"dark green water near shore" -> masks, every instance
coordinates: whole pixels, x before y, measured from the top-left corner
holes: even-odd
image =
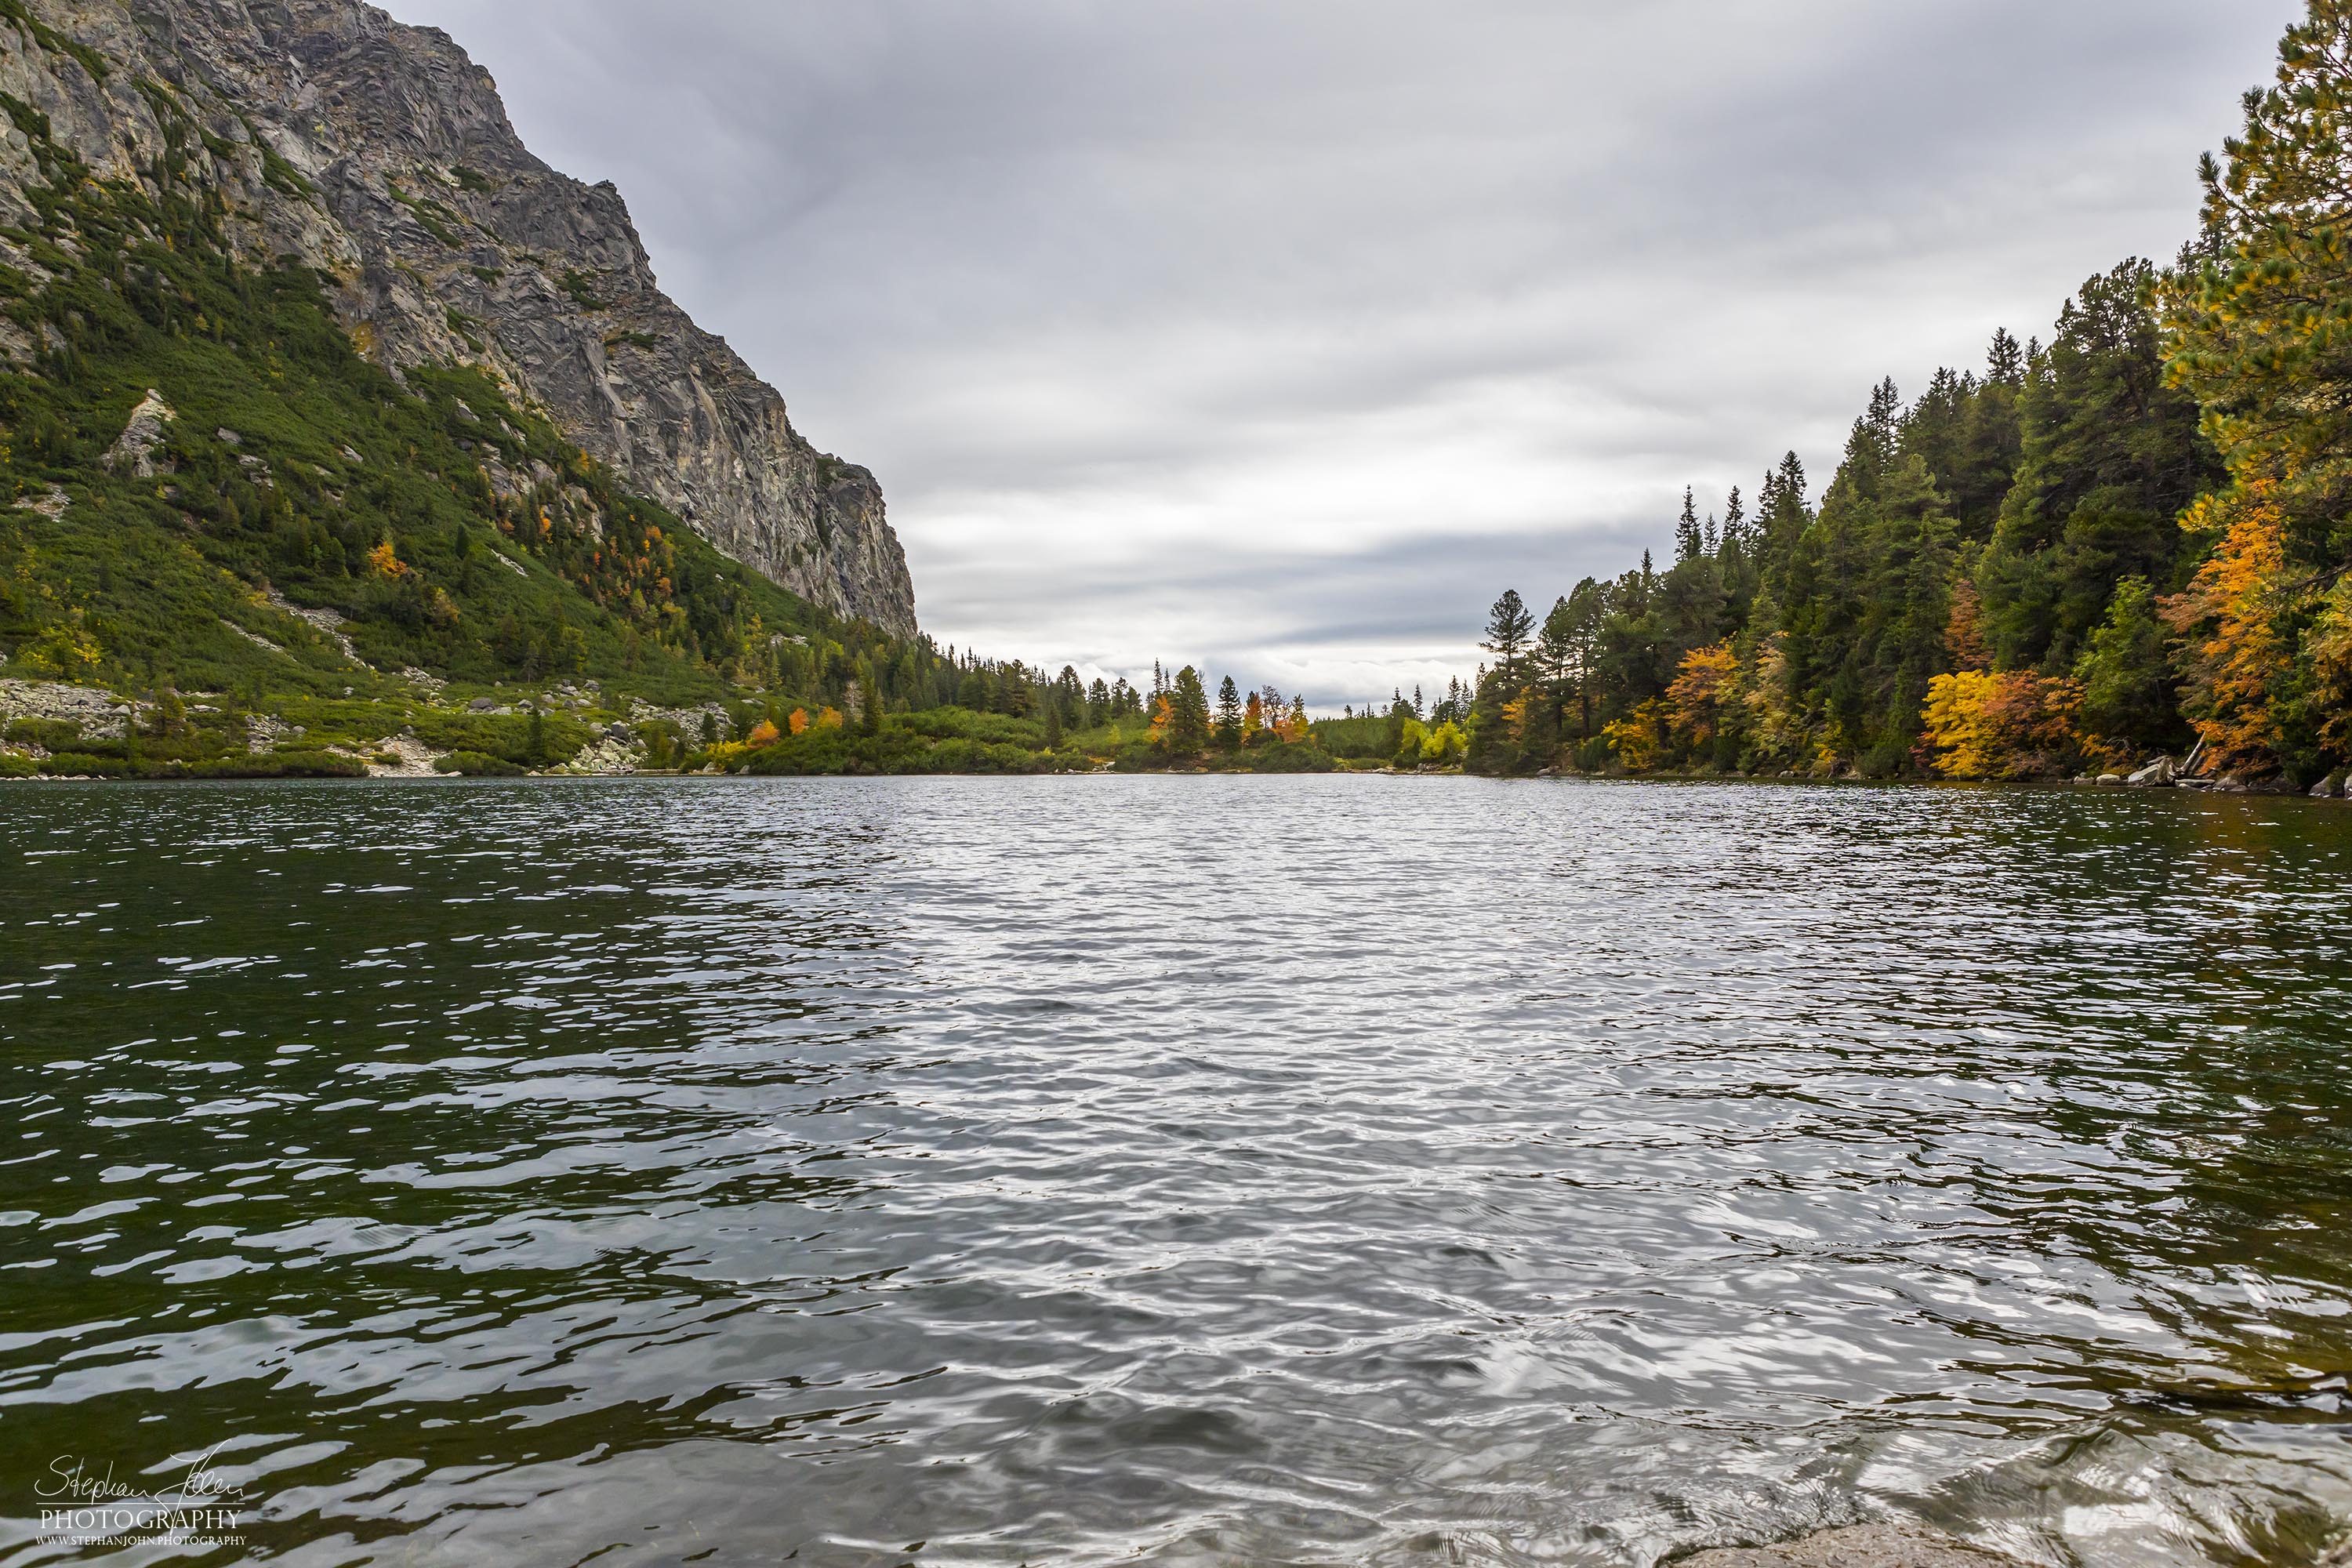
[[[37,1492],[61,1456],[157,1486],[213,1448],[245,1542],[210,1556],[327,1563],[1618,1563],[1895,1513],[2056,1564],[2310,1563],[2352,1522],[2352,811],[2322,803],[2149,793],[1587,784],[1338,777],[5,787],[0,822],[0,1562],[49,1562]]]

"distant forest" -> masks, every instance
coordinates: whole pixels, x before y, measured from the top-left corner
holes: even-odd
[[[1891,380],[1874,389],[1817,503],[1794,453],[1704,516],[1687,492],[1669,566],[1644,560],[1610,583],[1586,578],[1539,615],[1510,591],[1493,608],[1467,730],[1472,769],[2024,778],[2095,773],[2202,746],[2212,773],[2251,782],[2339,786],[2352,744],[2352,4],[2316,0],[2283,43],[2276,86],[2246,96],[2244,131],[2201,167],[2206,194],[2198,234],[2168,268],[2132,259],[2084,282],[2043,343],[1996,333],[1980,369],[1939,371],[1907,405]]]

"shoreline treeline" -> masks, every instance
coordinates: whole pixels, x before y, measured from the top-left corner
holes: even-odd
[[[2340,781],[2352,751],[2352,4],[2317,0],[2283,43],[2276,85],[2246,98],[2244,131],[2200,168],[2206,191],[2199,234],[2168,268],[2133,259],[2089,279],[2063,309],[2048,344],[1996,334],[1980,370],[1940,370],[1907,405],[1889,380],[1875,388],[1817,503],[1793,453],[1706,518],[1686,495],[1672,563],[1580,583],[1539,616],[1509,592],[1493,607],[1470,730],[1469,765],[1496,773],[1555,770],[2032,778],[2095,773],[2202,746],[2215,772],[2295,785]]]

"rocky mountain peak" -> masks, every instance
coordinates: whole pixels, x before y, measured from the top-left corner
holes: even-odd
[[[719,338],[701,330],[660,289],[620,194],[608,180],[591,185],[550,169],[520,142],[490,77],[440,29],[406,26],[359,0],[25,0],[26,26],[0,16],[0,90],[49,118],[54,133],[101,177],[138,180],[165,147],[150,91],[168,91],[205,133],[184,155],[228,205],[235,244],[249,261],[295,257],[329,279],[336,311],[362,350],[393,371],[426,362],[475,363],[541,408],[585,451],[674,510],[719,548],[814,602],[904,636],[915,631],[911,582],[872,474],[813,448],[791,426],[782,399]],[[13,142],[0,143],[0,222],[21,222],[31,161]]]

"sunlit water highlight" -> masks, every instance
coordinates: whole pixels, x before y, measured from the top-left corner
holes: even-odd
[[[0,1561],[43,1562],[35,1483],[60,1454],[161,1479],[205,1448],[243,1495],[244,1556],[324,1563],[1612,1563],[1871,1517],[1916,1517],[2044,1564],[2308,1563],[2351,1521],[2352,811],[2323,803],[2130,793],[1238,778],[6,787],[0,805]]]

